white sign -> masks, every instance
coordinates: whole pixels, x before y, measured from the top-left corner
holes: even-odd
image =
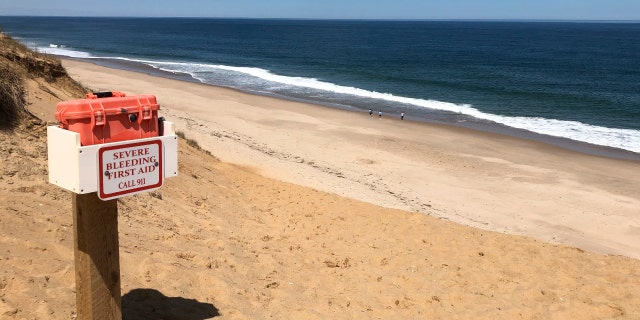
[[[117,198],[128,195],[161,187],[163,183],[162,140],[150,140],[152,141],[136,142],[100,148],[98,152],[99,186],[98,195],[100,199],[105,200]]]

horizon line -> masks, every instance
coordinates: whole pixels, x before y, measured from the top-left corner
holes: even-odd
[[[552,22],[595,23],[640,23],[640,19],[636,20],[630,19],[556,19],[534,18],[304,18],[274,17],[220,17],[188,16],[126,16],[104,15],[103,16],[89,15],[84,16],[78,15],[0,15],[0,17],[52,18],[122,18],[139,19],[143,18],[148,19],[193,19],[250,20],[295,20],[318,21],[412,21],[416,22],[421,21],[432,21],[437,22],[458,21],[462,22],[466,21],[471,22]]]

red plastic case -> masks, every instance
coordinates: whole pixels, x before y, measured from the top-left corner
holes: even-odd
[[[86,99],[64,101],[57,104],[57,110],[54,117],[60,121],[60,127],[71,131],[79,132],[82,146],[154,137],[159,135],[158,113],[159,106],[154,95],[140,95],[127,97],[123,92],[111,92],[107,93],[88,94]]]

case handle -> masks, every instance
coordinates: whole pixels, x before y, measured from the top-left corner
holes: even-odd
[[[125,93],[117,91],[108,91],[104,92],[95,92],[87,93],[86,96],[87,99],[96,99],[100,98],[117,97],[125,97],[126,95]]]

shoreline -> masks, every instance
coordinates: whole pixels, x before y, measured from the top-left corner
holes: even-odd
[[[599,156],[617,159],[640,161],[640,154],[632,151],[574,140],[567,138],[537,133],[500,124],[476,119],[472,121],[446,121],[453,116],[444,116],[440,119],[421,115],[409,114],[405,119],[430,124],[437,124],[505,135],[515,138],[531,140],[548,144],[569,150],[595,156]],[[71,60],[93,64],[112,69],[142,73],[147,75],[229,89],[248,94],[274,98],[296,102],[321,106],[347,111],[364,112],[368,111],[357,106],[346,106],[325,102],[301,99],[282,95],[261,92],[247,91],[237,88],[220,85],[204,83],[185,73],[181,74],[157,69],[150,66],[133,62],[115,60],[103,58],[86,59],[82,58],[71,58],[63,56],[57,56],[63,60]],[[447,113],[434,110],[433,113]]]
[[[63,64],[71,76],[84,85],[99,91],[116,90],[134,94],[156,94],[162,107],[161,115],[177,123],[178,128],[222,161],[251,168],[262,175],[390,208],[422,213],[466,225],[504,233],[530,236],[544,241],[569,245],[596,252],[640,258],[640,242],[637,237],[640,224],[636,209],[640,207],[640,167],[637,161],[606,158],[574,152],[540,142],[445,125],[384,119],[371,119],[363,113],[244,93],[237,90],[164,78],[141,73],[108,68],[90,63],[66,59]]]

